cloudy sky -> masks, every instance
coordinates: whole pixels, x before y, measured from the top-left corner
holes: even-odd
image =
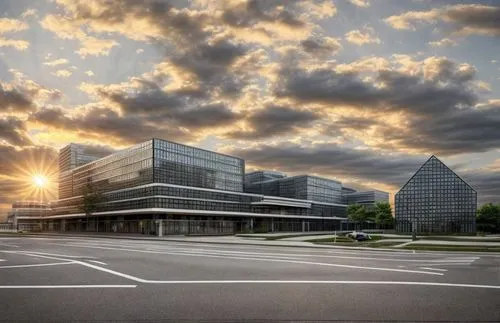
[[[496,1],[437,1],[343,0],[325,1],[263,0],[193,1],[135,0],[1,0],[0,5],[0,104],[0,207],[6,207],[14,200],[28,197],[20,188],[20,179],[32,173],[50,173],[56,162],[55,151],[70,142],[86,143],[99,151],[113,151],[155,136],[235,155],[247,159],[247,169],[277,169],[292,174],[309,173],[338,179],[352,186],[365,186],[395,192],[430,155],[435,154],[477,189],[480,203],[500,200],[500,4]]]

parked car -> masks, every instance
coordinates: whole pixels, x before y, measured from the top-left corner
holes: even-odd
[[[370,240],[371,238],[367,233],[354,231],[352,233],[348,233],[347,236],[358,241],[361,241]]]

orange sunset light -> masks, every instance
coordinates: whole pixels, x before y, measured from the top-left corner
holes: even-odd
[[[13,176],[18,184],[19,196],[24,200],[50,201],[57,198],[57,180],[58,176],[57,167],[57,159],[44,153],[38,153],[29,156],[25,161],[16,166],[16,172]]]

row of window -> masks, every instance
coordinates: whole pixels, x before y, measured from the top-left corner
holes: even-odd
[[[236,166],[242,165],[243,160],[235,157],[224,155],[209,151],[176,143],[163,140],[155,139],[154,142],[154,148],[160,150],[169,151],[200,158],[208,160],[212,160]]]
[[[243,172],[243,164],[239,165],[228,164],[221,161],[215,160],[211,160],[178,153],[171,152],[160,150],[155,150],[155,159],[171,161],[184,164],[197,166],[207,168],[218,170],[224,170],[224,171],[236,173],[241,175]]]

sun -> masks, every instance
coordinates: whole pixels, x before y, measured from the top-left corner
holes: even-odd
[[[13,173],[14,188],[12,195],[18,200],[25,200],[48,201],[57,199],[58,181],[58,169],[57,158],[53,151],[40,151],[31,151],[18,163],[14,165],[15,169]]]
[[[34,186],[40,189],[42,189],[46,187],[48,183],[48,179],[45,176],[37,174],[38,175],[34,175],[32,179]]]

